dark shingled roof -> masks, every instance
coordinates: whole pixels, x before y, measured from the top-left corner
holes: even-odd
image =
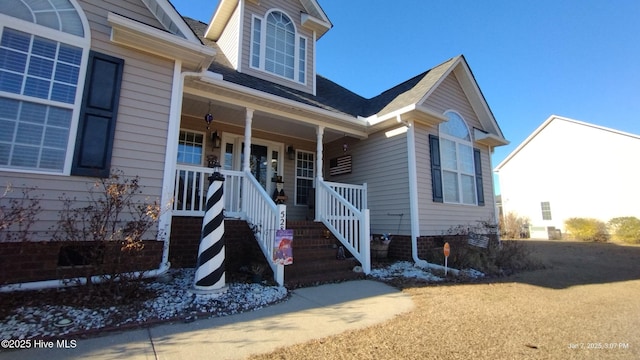
[[[221,74],[224,80],[250,88],[302,103],[338,113],[350,115],[367,117],[381,112],[385,113],[418,102],[426,93],[439,77],[443,71],[434,71],[448,67],[447,65],[455,59],[451,59],[433,69],[416,76],[370,99],[365,98],[351,91],[320,75],[316,75],[316,95],[304,92],[236,71],[215,42],[203,37],[208,25],[196,20],[184,17],[186,22],[205,45],[213,47],[218,51],[216,58],[209,68],[210,71]]]

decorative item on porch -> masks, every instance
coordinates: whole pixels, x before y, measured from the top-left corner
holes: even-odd
[[[224,217],[223,210],[224,206],[223,189],[224,177],[220,172],[220,167],[217,162],[214,166],[214,172],[209,178],[210,185],[207,194],[206,210],[203,219],[202,232],[198,255],[194,286],[192,291],[198,294],[220,294],[226,292],[225,279],[225,250],[223,237],[224,233]]]
[[[276,187],[273,193],[272,197],[274,201],[277,205],[284,204],[288,200],[288,196],[285,194],[283,189],[284,185],[284,181],[282,180],[282,176],[278,176],[276,175],[272,178],[272,182],[276,183]]]
[[[293,240],[293,229],[281,229],[276,231],[273,253],[273,261],[275,264],[288,265],[293,264],[292,242]]]
[[[371,242],[370,246],[371,256],[374,259],[385,259],[388,257],[388,253],[389,245],[391,241],[391,237],[389,233],[385,233],[387,234],[382,234],[382,236],[378,238],[374,238]]]

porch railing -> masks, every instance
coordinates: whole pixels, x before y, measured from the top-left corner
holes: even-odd
[[[206,201],[206,194],[209,184],[208,178],[212,173],[214,169],[202,167],[178,164],[176,167],[176,173],[174,187],[174,191],[173,214],[177,216],[204,216],[205,205]],[[244,173],[240,171],[220,170],[225,177],[224,187],[225,213],[225,217],[242,217],[242,192],[241,190]]]
[[[355,257],[362,264],[363,270],[367,275],[371,271],[370,250],[370,216],[367,207],[367,185],[353,185],[328,182],[316,180],[316,207],[317,217]]]
[[[273,271],[276,282],[283,287],[284,284],[284,266],[271,261],[275,238],[276,230],[286,228],[286,205],[276,205],[264,189],[249,171],[244,175],[242,207],[245,214],[246,220],[253,229],[256,239]]]

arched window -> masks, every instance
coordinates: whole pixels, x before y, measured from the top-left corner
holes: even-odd
[[[441,159],[443,192],[444,202],[453,203],[476,204],[476,187],[474,157],[474,152],[472,144],[470,132],[464,120],[461,115],[454,111],[448,111],[444,113],[448,120],[439,125],[439,132],[440,138],[439,143]]]
[[[82,97],[82,88],[90,43],[89,32],[76,6],[69,0],[1,0],[0,5],[0,168],[62,173],[69,170],[73,146],[70,136],[76,126]]]
[[[282,11],[275,10],[270,12],[266,16],[266,21],[258,17],[254,17],[252,25],[251,58],[251,66],[282,77],[302,83],[305,83],[306,65],[306,38],[297,35],[295,26],[291,19]]]

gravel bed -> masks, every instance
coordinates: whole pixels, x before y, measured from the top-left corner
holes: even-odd
[[[194,269],[171,270],[164,276],[154,281],[143,284],[144,287],[155,292],[156,296],[140,304],[116,305],[100,308],[58,305],[19,306],[11,314],[0,320],[0,339],[11,339],[47,338],[91,333],[100,330],[111,330],[170,320],[190,321],[198,317],[219,317],[259,309],[270,304],[282,301],[288,297],[287,288],[260,284],[230,283],[225,293],[215,297],[208,295],[196,295],[190,291],[194,277]]]
[[[226,293],[215,296],[207,295],[197,295],[190,291],[194,277],[194,269],[172,269],[166,274],[143,284],[143,289],[148,290],[155,294],[152,298],[132,304],[111,304],[104,306],[86,306],[87,301],[78,300],[69,305],[61,304],[51,305],[61,301],[46,301],[51,292],[37,292],[33,295],[44,298],[22,306],[16,306],[7,316],[0,320],[0,339],[10,339],[51,338],[89,336],[105,331],[124,329],[170,321],[192,321],[199,317],[218,317],[256,310],[287,299],[288,293],[287,288],[263,284],[229,283]],[[396,281],[407,281],[440,282],[445,280],[408,262],[396,262],[385,267],[374,269],[370,274],[371,278],[392,283]],[[482,272],[472,271],[474,277],[482,276]],[[73,288],[64,290],[72,292]]]

